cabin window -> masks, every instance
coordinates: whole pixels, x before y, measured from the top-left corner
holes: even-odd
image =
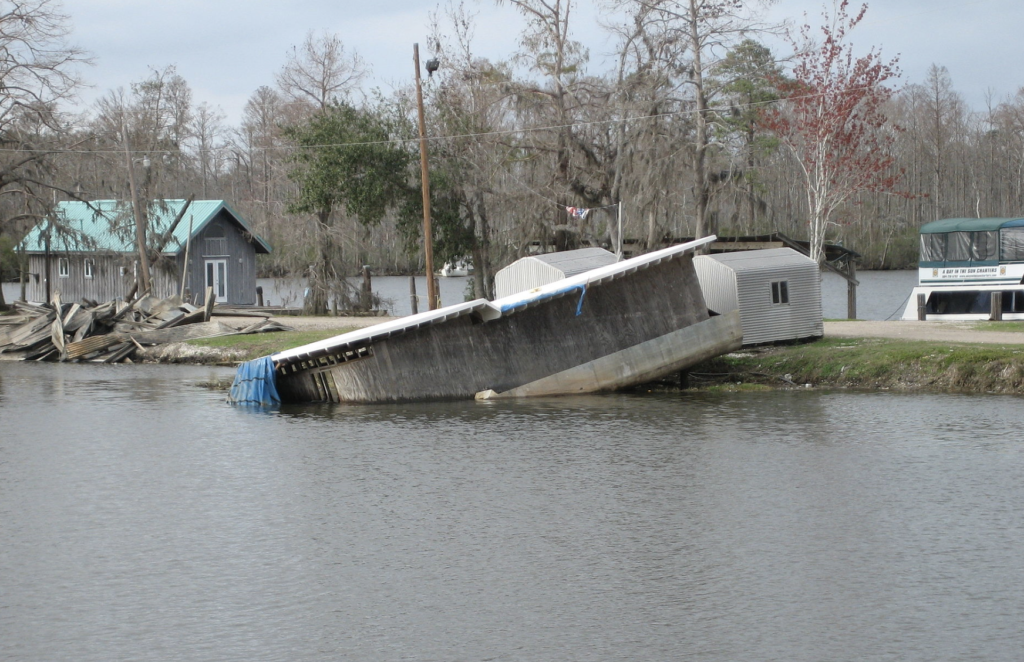
[[[921,262],[941,262],[945,260],[947,233],[921,234]]]
[[[966,262],[971,260],[971,232],[952,232],[948,233],[946,257],[945,261]]]
[[[223,228],[219,226],[211,226],[206,231],[204,240],[205,244],[205,255],[210,256],[216,256],[227,255],[227,239]]]
[[[998,253],[998,232],[994,231],[981,231],[977,232],[972,232],[971,251],[971,259],[975,261],[997,261],[999,256]]]
[[[788,287],[788,281],[771,282],[772,298],[772,304],[789,304]]]
[[[84,277],[87,279],[92,279],[94,275],[94,261],[90,258],[86,258],[84,261]]]
[[[68,278],[70,274],[69,262],[68,258],[58,258],[58,273],[60,278]]]
[[[1024,227],[1011,227],[1000,230],[1001,252],[1001,261],[1024,261]]]

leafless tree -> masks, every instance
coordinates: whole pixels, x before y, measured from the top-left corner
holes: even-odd
[[[309,103],[318,111],[324,111],[333,100],[344,100],[355,90],[367,74],[367,66],[356,51],[348,52],[338,35],[324,32],[318,35],[311,31],[300,46],[293,47],[282,70],[277,75],[276,82],[283,93],[291,100]]]

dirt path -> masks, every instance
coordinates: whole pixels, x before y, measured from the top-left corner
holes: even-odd
[[[1024,333],[1019,332],[981,331],[970,328],[970,323],[945,322],[897,321],[842,321],[824,323],[825,337],[869,337],[956,343],[1011,344],[1024,344]]]

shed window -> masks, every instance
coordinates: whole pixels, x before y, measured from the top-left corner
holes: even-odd
[[[68,258],[58,258],[58,273],[60,278],[68,278],[70,274],[69,262]]]
[[[90,258],[86,258],[84,261],[84,277],[87,279],[92,279],[94,274],[94,261]]]
[[[788,289],[788,281],[771,282],[772,296],[772,304],[789,304]]]

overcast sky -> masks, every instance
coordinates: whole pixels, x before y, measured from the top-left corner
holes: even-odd
[[[238,123],[244,103],[259,85],[271,85],[291,46],[299,44],[310,29],[335,32],[373,67],[369,85],[387,88],[413,80],[412,43],[419,42],[424,60],[430,13],[437,10],[437,2],[408,0],[187,0],[154,2],[150,0],[64,0],[64,10],[71,18],[74,42],[93,54],[96,64],[83,72],[92,87],[81,96],[86,105],[107,91],[147,77],[149,68],[174,65],[192,87],[195,103],[205,101],[224,110],[230,123]],[[983,109],[989,90],[997,103],[1024,85],[1024,59],[1020,55],[1019,37],[1024,24],[1024,0],[874,0],[863,23],[850,37],[861,54],[876,45],[887,58],[899,54],[904,83],[922,82],[932,62],[948,68],[955,87],[977,111]],[[516,49],[521,20],[511,7],[484,0],[466,0],[466,6],[477,15],[475,49],[479,55],[493,59],[505,59]],[[599,27],[597,2],[580,1],[573,35],[590,47],[592,68],[598,71],[613,46]],[[818,22],[823,4],[818,0],[779,0],[770,12],[770,19],[803,22],[805,11],[813,24]]]

